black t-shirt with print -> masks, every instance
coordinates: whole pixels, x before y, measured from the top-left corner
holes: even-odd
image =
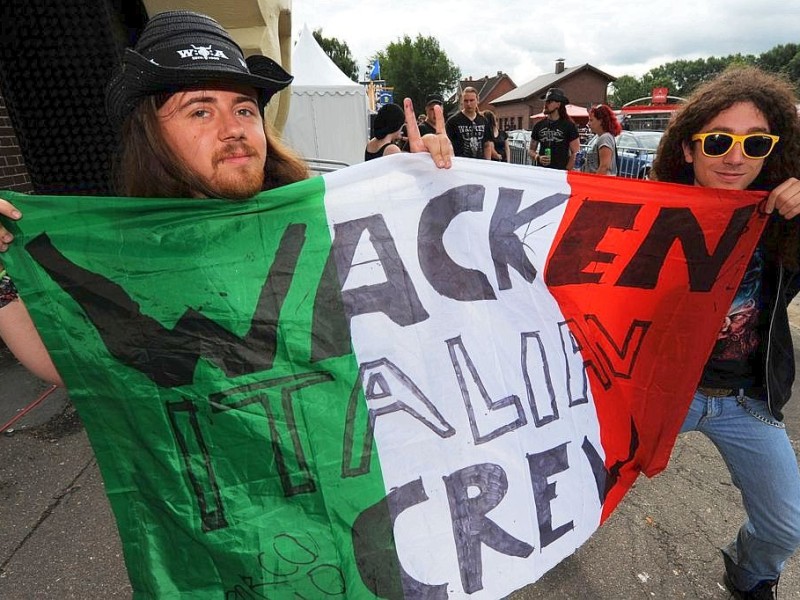
[[[471,158],[484,158],[484,144],[492,140],[486,118],[479,114],[471,121],[463,112],[459,113],[449,118],[446,123],[446,132],[453,146],[455,156]]]
[[[763,350],[763,342],[767,326],[765,304],[768,293],[764,289],[764,253],[759,245],[753,256],[726,317],[701,379],[701,386],[732,389],[761,387],[764,383],[762,362]]]
[[[576,126],[572,121],[559,119],[555,121],[545,118],[534,125],[531,138],[531,144],[534,149],[538,141],[538,153],[543,155],[548,147],[551,151],[551,159],[548,167],[562,170],[566,169],[570,155],[569,150],[570,143],[578,138],[579,134]]]

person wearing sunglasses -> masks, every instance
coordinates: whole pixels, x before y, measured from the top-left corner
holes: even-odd
[[[546,93],[541,99],[544,100],[543,114],[545,118],[538,121],[531,130],[531,140],[528,152],[533,165],[570,171],[574,168],[575,160],[580,148],[579,133],[577,127],[567,111],[569,100],[561,88],[549,88]]]
[[[665,130],[650,176],[655,180],[731,190],[760,190],[770,192],[763,207],[770,218],[706,365],[681,431],[700,431],[710,438],[722,455],[743,500],[747,518],[734,540],[722,549],[724,568],[723,581],[734,599],[773,599],[784,564],[800,545],[800,475],[796,456],[784,427],[782,409],[790,398],[795,368],[787,305],[800,289],[800,129],[794,92],[785,80],[754,68],[732,68],[698,88]]]

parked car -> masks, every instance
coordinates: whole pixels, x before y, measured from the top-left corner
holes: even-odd
[[[618,162],[618,176],[642,179],[648,178],[663,131],[622,131],[616,138]],[[599,137],[595,135],[580,151],[584,154],[576,160],[576,165],[583,164],[584,157],[590,152],[594,152]]]

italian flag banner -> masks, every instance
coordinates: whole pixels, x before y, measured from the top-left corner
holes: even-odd
[[[136,598],[469,598],[496,599],[534,581],[585,542],[617,505],[641,471],[651,476],[663,469],[713,344],[766,219],[756,209],[764,194],[727,192],[458,159],[451,170],[436,170],[426,155],[394,155],[233,203],[214,200],[27,196],[3,193],[24,212],[22,221],[6,224],[18,238],[4,259],[68,388],[93,445],[122,539],[127,567]]]

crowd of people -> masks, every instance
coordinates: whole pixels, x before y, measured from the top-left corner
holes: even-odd
[[[498,120],[494,112],[490,110],[478,111],[479,99],[477,89],[468,86],[462,93],[460,111],[446,120],[444,131],[453,147],[455,156],[488,160],[500,162],[511,162],[511,156],[507,133],[500,128]],[[369,141],[365,150],[365,161],[404,150],[403,125],[395,132],[388,134],[385,129],[386,120],[390,114],[396,114],[400,108],[397,104],[388,103],[380,107],[373,120],[373,135]],[[425,113],[418,116],[417,123],[420,135],[436,134],[434,111],[437,106],[443,110],[444,100],[440,94],[431,94],[426,98]]]
[[[655,180],[729,190],[762,190],[768,194],[763,208],[770,219],[729,315],[740,331],[734,337],[722,331],[704,371],[682,430],[702,430],[719,449],[741,494],[748,517],[736,537],[723,549],[724,582],[735,599],[773,598],[784,564],[800,544],[800,476],[796,456],[784,426],[782,408],[789,399],[794,378],[794,358],[786,306],[800,287],[800,129],[793,90],[782,78],[751,68],[732,69],[700,87],[668,126],[652,169]],[[110,120],[119,126],[122,141],[118,178],[120,195],[162,197],[220,197],[246,201],[262,190],[275,188],[308,177],[308,169],[263,120],[263,110],[273,94],[291,83],[291,76],[266,56],[244,56],[239,46],[211,17],[180,10],[152,17],[134,48],[127,51],[106,93]],[[441,95],[428,96],[425,121],[419,124],[410,101],[380,109],[366,151],[371,158],[391,154],[404,126],[410,152],[428,152],[437,167],[449,168],[452,156],[509,161],[508,146],[492,112],[478,112],[478,91],[466,87],[461,98],[461,110],[445,122]],[[42,378],[61,385],[61,379],[8,275],[0,276],[0,336],[22,363]],[[553,169],[571,169],[579,146],[579,131],[564,112],[568,99],[561,89],[551,88],[544,97],[545,118],[533,128],[530,155],[536,165]],[[600,138],[596,156],[586,160],[589,171],[610,176],[616,172],[614,136],[620,130],[612,111],[603,105],[592,108],[589,125]],[[212,69],[163,51],[187,43],[224,48],[226,58]],[[0,214],[11,220],[23,218],[16,207],[0,199]],[[13,235],[0,227],[0,251],[13,242]]]
[[[598,105],[589,110],[589,121],[586,127],[580,129],[567,113],[568,98],[560,88],[550,88],[544,96],[544,117],[533,126],[528,153],[533,165],[554,169],[569,170],[575,168],[580,146],[588,134],[597,134],[600,141],[580,166],[582,171],[606,175],[616,175],[618,171],[615,137],[622,129],[612,109],[606,105]],[[477,90],[472,86],[462,89],[459,111],[446,120],[445,131],[453,147],[455,156],[511,163],[511,150],[507,132],[500,128],[496,114],[491,109],[479,110],[480,98]],[[403,125],[397,116],[393,122],[398,130],[390,132],[385,129],[389,114],[400,115],[401,107],[390,103],[379,107],[373,123],[373,135],[365,149],[365,161],[404,150]],[[436,133],[432,111],[435,106],[444,106],[443,96],[433,93],[426,98],[426,113],[419,115],[417,122],[421,134]]]

